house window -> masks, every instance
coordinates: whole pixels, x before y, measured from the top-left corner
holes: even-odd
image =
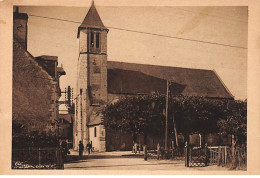
[[[96,127],[94,127],[94,137],[96,137],[97,131],[96,132]]]
[[[94,47],[94,33],[95,32],[91,31],[90,39],[90,43],[91,47]]]
[[[100,46],[100,38],[99,35],[100,37],[99,33],[96,33],[96,48],[99,48]]]

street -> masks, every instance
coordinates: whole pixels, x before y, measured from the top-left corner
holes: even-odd
[[[71,155],[68,156],[68,162],[64,164],[64,169],[71,170],[76,170],[74,169],[83,170],[167,170],[186,171],[184,170],[191,171],[223,170],[222,171],[228,170],[227,168],[219,166],[197,167],[188,168],[184,166],[184,160],[156,160],[152,159],[145,161],[141,155],[139,157],[135,155],[129,151],[114,152],[96,153],[93,155],[88,155],[84,154],[83,158],[79,160],[78,157],[77,152],[71,150]]]

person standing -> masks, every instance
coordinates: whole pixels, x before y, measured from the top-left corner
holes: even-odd
[[[93,153],[92,140],[90,143],[90,152]]]
[[[70,152],[68,148],[67,142],[66,141],[62,141],[61,147],[61,151],[63,160],[65,160],[68,153],[69,155],[70,153]]]
[[[135,142],[134,145],[134,152],[136,155],[137,151],[137,142]]]
[[[140,155],[140,152],[141,146],[138,142],[136,148],[137,148],[136,153],[137,151]]]
[[[90,141],[87,145],[88,156],[89,155],[90,155],[91,146]]]
[[[81,140],[79,143],[79,157],[81,158],[83,154],[84,146]]]

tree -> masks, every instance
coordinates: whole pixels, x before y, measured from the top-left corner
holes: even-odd
[[[201,97],[185,96],[178,97],[171,97],[171,112],[170,114],[174,116],[176,121],[177,128],[179,133],[182,133],[186,138],[184,140],[189,141],[188,137],[190,134],[197,133],[204,134],[218,132],[217,121],[222,118],[225,118],[227,113],[227,108],[228,100],[218,99],[209,99]]]
[[[233,169],[237,167],[238,166],[237,164],[235,152],[237,144],[241,146],[246,143],[247,131],[247,101],[235,101],[231,102],[229,107],[228,110],[228,114],[226,118],[218,121],[218,126],[220,130],[220,133],[224,135],[232,135],[232,143],[231,147],[232,153],[232,167]],[[245,145],[241,148],[246,150],[246,146]]]
[[[123,132],[132,133],[134,141],[137,134],[152,135],[164,135],[165,125],[165,96],[157,93],[150,95],[146,95],[132,96],[120,98],[118,102],[108,105],[103,112],[104,120],[104,126],[108,129],[122,130]],[[178,133],[182,133],[188,142],[188,135],[195,133],[201,133],[205,134],[207,133],[218,132],[217,121],[225,118],[228,112],[227,108],[228,100],[208,99],[201,97],[183,96],[169,97],[169,121],[168,123],[169,133],[173,133],[173,117],[175,118],[175,122]]]
[[[233,102],[229,104],[228,112],[227,117],[218,121],[218,123],[217,123],[220,130],[220,133],[224,135],[233,135],[234,139],[234,144],[241,144],[246,142],[247,130],[247,101],[233,101]]]
[[[146,95],[130,97],[121,98],[118,102],[108,105],[103,112],[104,119],[103,122],[104,126],[109,129],[113,129],[122,131],[126,133],[131,133],[135,142],[137,134],[143,134],[146,139],[147,134],[152,135],[154,134],[158,135],[162,134],[162,129],[163,131],[165,126],[164,124],[163,107],[160,96],[154,95],[150,96]],[[156,102],[156,104],[152,103]]]

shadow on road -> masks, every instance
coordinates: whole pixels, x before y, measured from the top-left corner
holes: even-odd
[[[124,158],[135,158],[142,159],[144,158],[143,154],[132,154],[116,155],[96,155],[92,154],[90,155],[83,155],[81,158],[77,155],[67,155],[66,160],[65,159],[64,163],[71,163],[86,162],[90,161],[92,159],[107,159]],[[180,160],[184,161],[184,159],[183,157],[179,157],[174,159],[175,160]],[[154,158],[151,160],[155,160]]]
[[[114,167],[134,167],[143,166],[156,165],[160,165],[158,164],[162,165],[165,164],[170,165],[174,165],[174,164],[176,165],[181,163],[145,163],[147,164],[142,164],[122,165],[123,164],[117,165],[119,164],[115,165],[108,165],[92,166],[81,166],[75,167],[77,166],[73,167],[66,167],[66,169],[85,168],[107,168],[111,167],[109,168]]]
[[[89,158],[88,157],[87,155],[80,157],[77,155],[67,155],[66,160],[65,158],[64,163],[76,163],[83,162],[87,162]]]
[[[87,162],[88,160],[95,159],[106,159],[123,158],[138,158],[142,159],[143,157],[143,155],[83,155],[81,158],[77,155],[67,155],[66,160],[65,159],[64,163],[72,163],[83,162]]]

